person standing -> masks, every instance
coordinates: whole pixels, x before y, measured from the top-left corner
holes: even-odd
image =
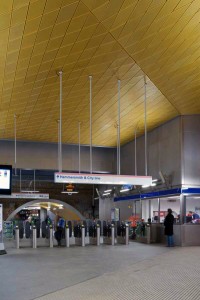
[[[58,216],[57,227],[57,229],[55,233],[55,237],[58,243],[58,246],[61,246],[61,241],[64,231],[65,224],[65,220],[60,216]]]
[[[192,220],[196,220],[199,219],[199,215],[195,212],[193,212],[192,215]]]
[[[173,247],[174,245],[173,232],[174,216],[172,215],[172,211],[169,207],[168,212],[168,213],[166,217],[165,218],[164,222],[165,230],[165,234],[167,237],[167,246],[169,247]]]

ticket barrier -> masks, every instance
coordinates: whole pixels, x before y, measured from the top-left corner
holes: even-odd
[[[72,225],[71,221],[70,221],[66,222],[66,224],[64,233],[64,237],[65,241],[64,242],[64,246],[68,248],[70,247],[70,244],[72,244],[72,240],[70,243],[70,239],[72,238]]]
[[[53,247],[53,230],[52,226],[47,226],[46,231],[46,236],[43,235],[43,238],[40,238],[40,230],[38,230],[38,228],[37,224],[32,226],[31,226],[29,222],[26,222],[25,227],[25,235],[24,232],[24,227],[23,229],[20,225],[15,227],[15,233],[14,238],[15,236],[15,245],[17,249],[25,247],[29,247],[36,248],[39,246]]]
[[[100,244],[100,225],[97,223],[92,223],[91,225],[90,223],[89,230],[89,244],[95,245],[99,246]]]
[[[117,243],[122,244],[128,245],[129,243],[129,225],[125,223],[121,222],[123,223],[118,223],[117,228]]]
[[[65,231],[65,245],[68,249],[70,246],[70,233],[68,224],[66,224]]]
[[[75,226],[74,229],[75,245],[81,246],[84,247],[85,245],[85,238],[87,233],[85,229],[86,229],[85,226],[86,225],[81,225],[79,224]]]
[[[106,244],[111,245],[115,245],[115,225],[113,224],[109,224],[111,223],[105,224],[104,222],[103,229],[103,243]]]

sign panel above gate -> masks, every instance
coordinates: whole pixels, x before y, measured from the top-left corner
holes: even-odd
[[[150,176],[136,176],[122,175],[92,174],[69,173],[60,172],[57,172],[55,173],[54,174],[54,182],[57,183],[70,183],[91,184],[101,184],[122,185],[128,184],[132,185],[151,185],[152,183],[152,177]]]

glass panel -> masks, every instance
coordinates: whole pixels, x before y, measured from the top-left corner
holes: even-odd
[[[173,214],[175,219],[175,223],[179,223],[180,221],[180,196],[171,196],[173,197],[160,198],[160,222],[163,223],[166,215],[167,215],[167,211],[169,207],[170,208],[172,209],[172,214]]]
[[[144,222],[148,222],[149,217],[151,220],[151,215],[149,215],[149,204],[151,200],[142,200],[142,220],[143,218]]]
[[[151,199],[151,213],[152,223],[158,223],[158,217],[159,203],[158,198],[154,198],[156,199]]]
[[[187,196],[186,199],[186,223],[192,223],[196,224],[200,223],[200,196]]]

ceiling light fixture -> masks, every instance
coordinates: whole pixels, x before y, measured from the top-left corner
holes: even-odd
[[[120,190],[120,192],[126,192],[131,190],[129,189],[124,189]]]
[[[112,191],[112,189],[107,189],[109,190],[105,190],[104,193],[108,193]]]
[[[19,192],[24,193],[39,193],[39,191],[31,190],[22,190]]]
[[[103,197],[104,196],[110,195],[109,191],[108,193],[103,193]]]
[[[76,191],[70,191],[72,192],[67,191],[63,191],[60,193],[67,194],[71,195],[72,194],[76,194],[80,192]]]
[[[27,207],[24,209],[31,210],[40,210],[42,208],[40,206],[36,207],[33,207],[29,206],[31,207]]]

